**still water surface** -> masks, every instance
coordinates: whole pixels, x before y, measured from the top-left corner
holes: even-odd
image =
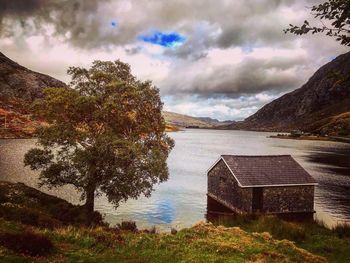
[[[123,220],[135,220],[140,229],[156,225],[158,229],[167,230],[173,227],[180,228],[189,226],[205,218],[207,211],[207,184],[206,171],[221,154],[259,155],[276,154],[291,154],[318,182],[315,193],[315,202],[316,218],[323,220],[329,225],[341,222],[350,222],[350,144],[331,142],[278,139],[267,138],[272,133],[262,133],[254,132],[187,129],[187,130],[170,134],[176,144],[168,160],[170,176],[168,181],[158,186],[150,198],[140,198],[136,200],[130,200],[122,204],[116,209],[103,197],[96,199],[96,209],[105,215],[105,220],[113,225]],[[23,156],[26,151],[35,145],[35,140],[0,140],[0,179],[15,182],[23,182],[33,187],[37,186],[37,173],[23,167]],[[79,203],[79,195],[71,186],[55,190],[41,189],[47,192],[59,196],[73,203]]]

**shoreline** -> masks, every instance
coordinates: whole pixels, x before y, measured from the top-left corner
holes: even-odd
[[[281,136],[275,135],[270,135],[272,136],[268,136],[268,138],[280,139],[299,140],[303,140],[322,141],[328,141],[335,142],[350,143],[350,138],[335,137],[317,136],[303,136],[295,137],[288,135]]]

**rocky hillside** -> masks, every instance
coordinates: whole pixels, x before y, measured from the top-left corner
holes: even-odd
[[[326,126],[328,120],[333,120],[332,117],[350,111],[350,52],[339,56],[335,59],[322,67],[309,79],[309,81],[300,88],[281,97],[266,105],[252,116],[248,117],[245,121],[238,124],[237,123],[227,126],[227,128],[236,129],[244,129],[268,131],[288,131],[296,129],[313,132],[323,130],[319,125]],[[345,119],[341,122],[342,127],[337,127],[345,134],[350,132],[350,123]]]
[[[2,100],[12,98],[18,98],[22,99],[26,101],[31,101],[42,96],[42,89],[49,87],[64,87],[67,85],[62,82],[58,80],[47,75],[32,71],[20,65],[8,58],[0,52],[0,97]]]
[[[0,52],[0,137],[4,138],[21,137],[27,137],[32,135],[38,123],[30,118],[29,105],[36,99],[42,97],[44,88],[51,87],[64,87],[67,85],[56,79],[46,75],[32,71],[22,66],[8,58]]]

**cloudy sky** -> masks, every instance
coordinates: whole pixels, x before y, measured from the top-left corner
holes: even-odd
[[[313,21],[307,8],[323,0],[132,0],[0,0],[0,51],[22,65],[65,81],[69,81],[66,71],[69,66],[89,66],[93,60],[112,60],[119,59],[130,64],[135,75],[142,79],[150,79],[160,89],[165,110],[196,116],[207,116],[223,120],[241,120],[258,110],[260,107],[283,94],[299,87],[322,65],[330,61],[339,54],[347,52],[348,48],[341,46],[332,39],[321,35],[299,37],[292,35],[285,35],[282,30],[290,24],[301,24],[306,19]]]

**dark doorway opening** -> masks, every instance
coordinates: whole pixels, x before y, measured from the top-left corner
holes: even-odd
[[[253,212],[262,211],[263,207],[263,188],[261,187],[257,188],[253,188],[252,206],[252,208]]]

